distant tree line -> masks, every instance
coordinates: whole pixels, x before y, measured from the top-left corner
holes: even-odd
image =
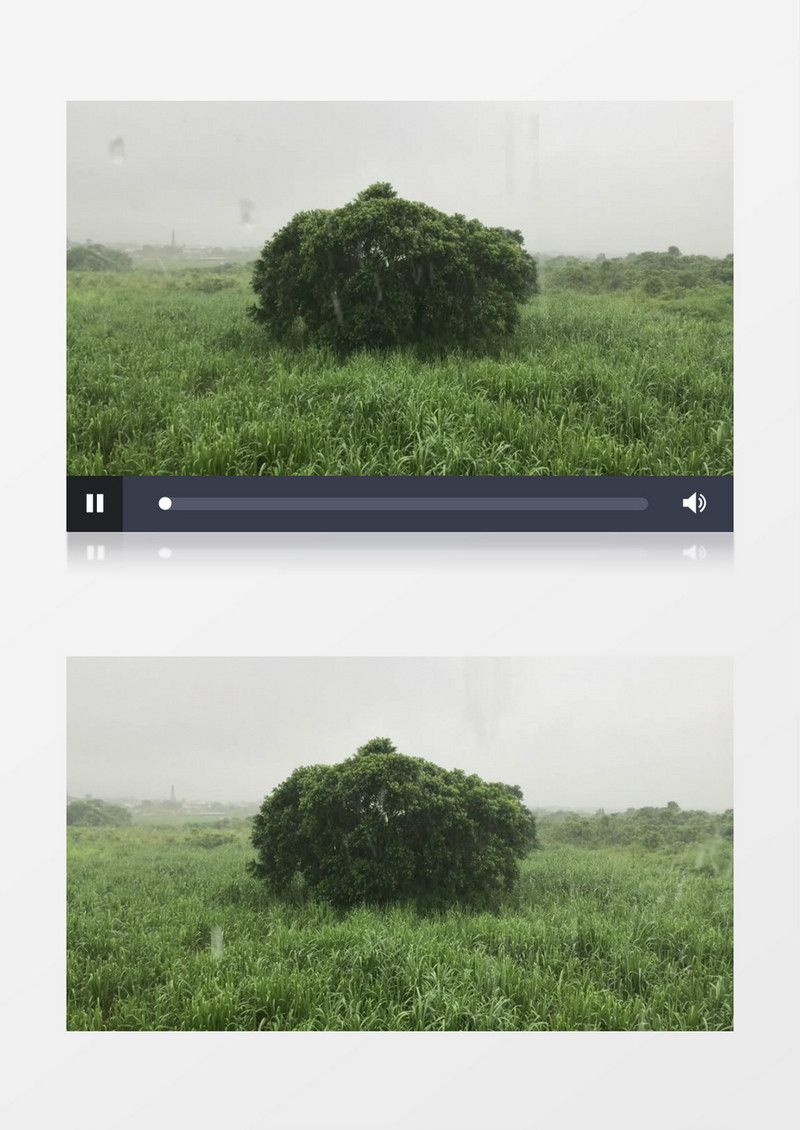
[[[132,270],[134,265],[131,257],[124,252],[98,244],[80,244],[69,247],[67,251],[67,270],[82,271],[123,271]]]
[[[600,808],[592,817],[565,811],[554,813],[537,813],[537,824],[544,844],[563,843],[581,847],[638,846],[655,850],[669,847],[703,843],[714,838],[733,839],[733,810],[728,810],[722,814],[714,814],[699,810],[683,810],[673,800],[664,807],[631,808],[624,812],[608,814]]]
[[[68,802],[66,812],[68,826],[104,826],[115,827],[124,826],[131,823],[132,816],[129,810],[121,806],[112,804],[96,798],[88,798],[81,800],[73,800]]]
[[[683,254],[674,246],[665,252],[632,253],[623,258],[608,258],[603,254],[592,260],[562,256],[540,260],[540,274],[544,290],[572,290],[588,293],[623,291],[640,291],[647,294],[664,296],[719,285],[733,285],[733,254],[723,258]]]

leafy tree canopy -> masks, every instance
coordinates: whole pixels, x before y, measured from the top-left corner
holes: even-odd
[[[519,861],[536,845],[535,817],[522,804],[519,787],[487,782],[458,770],[448,771],[428,761],[400,754],[388,738],[376,738],[362,746],[354,756],[337,764],[300,767],[265,799],[254,821],[252,841],[259,857],[250,867],[277,894],[285,894],[300,877],[307,890],[338,907],[409,900],[428,905],[464,902],[485,905],[495,903],[517,881]]]
[[[488,344],[502,341],[519,323],[519,304],[536,292],[536,262],[523,248],[522,232],[489,227],[460,215],[450,216],[426,205],[401,199],[389,183],[379,182],[360,192],[354,201],[338,209],[300,212],[266,244],[254,268],[253,287],[258,298],[252,314],[280,339],[289,338],[300,321],[312,340],[343,351],[425,342],[439,346]]]

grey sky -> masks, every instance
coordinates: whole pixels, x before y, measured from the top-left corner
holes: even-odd
[[[389,180],[401,196],[496,225],[522,229],[531,251],[612,256],[678,245],[683,252],[723,256],[733,250],[732,103],[532,103],[314,102],[238,103],[78,102],[68,104],[68,236],[78,241],[167,244],[174,228],[178,243],[260,246],[300,210],[340,207],[373,181]]]
[[[682,807],[721,810],[732,806],[732,662],[724,658],[245,658],[74,658],[68,662],[68,793],[167,800],[174,784],[177,797],[196,800],[259,801],[301,764],[340,762],[373,736],[389,736],[402,752],[521,787],[530,806],[605,807],[608,811],[677,801]]]

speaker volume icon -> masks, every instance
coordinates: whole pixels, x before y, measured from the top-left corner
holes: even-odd
[[[687,498],[683,499],[682,504],[684,508],[688,508],[694,513],[702,513],[706,508],[707,504],[705,496],[701,493],[695,493]]]

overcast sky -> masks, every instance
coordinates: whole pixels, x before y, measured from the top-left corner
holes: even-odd
[[[68,662],[68,793],[113,798],[168,799],[173,785],[178,799],[258,802],[301,764],[340,762],[373,736],[390,736],[401,752],[522,787],[529,806],[602,807],[609,811],[676,801],[683,807],[722,810],[732,806],[732,663],[726,658],[600,658],[479,658],[74,658]]]
[[[733,251],[732,176],[732,103],[698,103],[397,103],[77,102],[68,105],[68,237],[77,241],[168,244],[175,229],[177,243],[259,247],[300,210],[340,207],[374,181],[389,180],[401,196],[496,225],[521,229],[533,252],[616,256],[677,245],[683,252],[723,256]]]

